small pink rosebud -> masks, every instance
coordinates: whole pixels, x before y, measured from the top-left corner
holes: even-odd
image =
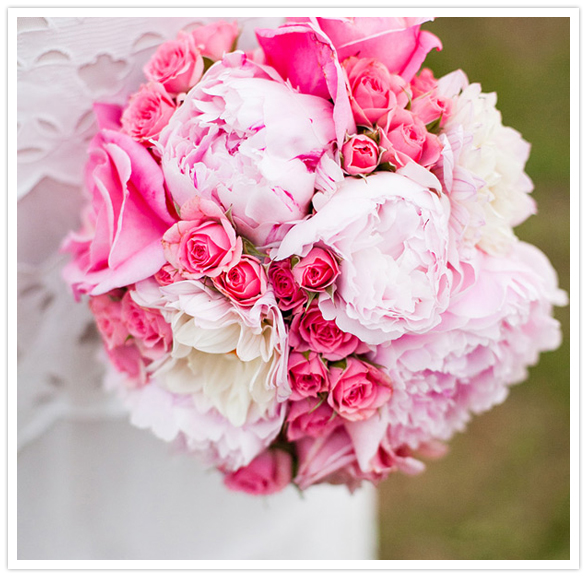
[[[305,304],[308,299],[307,293],[298,286],[293,276],[290,259],[278,261],[273,261],[268,270],[268,277],[271,284],[277,300],[278,306],[282,311],[296,310]]]
[[[282,450],[272,449],[264,452],[251,461],[248,465],[226,475],[224,479],[225,486],[233,490],[255,495],[266,495],[278,492],[285,488],[292,479],[292,459],[290,454]]]
[[[319,247],[315,247],[293,267],[293,276],[297,283],[303,288],[310,291],[319,292],[324,290],[333,284],[340,273],[339,265],[336,259],[330,251]]]
[[[295,400],[310,397],[315,397],[322,392],[328,392],[329,388],[328,372],[324,363],[316,352],[308,352],[304,354],[297,352],[291,352],[288,361],[288,379],[292,392],[290,399]]]
[[[379,147],[373,140],[365,135],[354,135],[342,146],[343,164],[343,169],[350,175],[368,174],[374,171],[378,165],[379,157]]]
[[[260,262],[252,256],[243,255],[239,261],[233,266],[213,279],[215,287],[223,294],[229,298],[238,305],[247,307],[253,305],[266,292],[268,284],[266,273]]]

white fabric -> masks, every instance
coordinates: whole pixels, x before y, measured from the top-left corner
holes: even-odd
[[[116,400],[102,391],[102,367],[95,357],[101,345],[86,304],[75,304],[59,275],[65,259],[57,251],[66,231],[77,228],[83,199],[81,186],[86,144],[96,130],[90,107],[94,100],[122,103],[142,82],[141,68],[159,43],[174,36],[178,30],[206,20],[189,18],[18,18],[18,437],[20,450],[18,468],[18,559],[371,559],[375,553],[375,491],[363,489],[351,496],[343,487],[320,486],[309,490],[303,498],[292,488],[279,495],[259,499],[226,491],[217,472],[205,472],[195,459],[172,454],[168,445],[131,427]],[[253,27],[277,25],[276,19],[241,19],[243,49],[253,46]]]

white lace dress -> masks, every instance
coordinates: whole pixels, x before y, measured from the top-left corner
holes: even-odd
[[[142,83],[141,68],[159,43],[174,36],[179,29],[196,24],[195,18],[46,18],[18,18],[18,291],[18,559],[373,559],[376,539],[375,492],[368,487],[350,496],[344,487],[319,486],[309,490],[302,499],[293,488],[271,497],[257,498],[225,490],[218,473],[204,470],[195,459],[171,452],[170,447],[147,432],[133,428],[115,400],[101,390],[102,367],[95,357],[101,345],[86,304],[76,304],[59,276],[65,259],[57,251],[65,232],[78,227],[85,148],[96,129],[91,110],[92,100],[121,103]],[[246,49],[253,44],[253,27],[277,25],[276,20],[240,19],[244,30],[240,45]]]

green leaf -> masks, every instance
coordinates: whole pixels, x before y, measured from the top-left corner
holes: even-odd
[[[346,358],[342,358],[344,359],[335,362],[331,362],[330,365],[332,367],[336,368],[340,368],[344,371],[347,367],[347,362]]]
[[[324,395],[320,395],[320,400],[312,409],[308,411],[308,414],[310,414],[314,412],[316,410],[323,404],[326,399],[326,396]]]
[[[309,350],[301,352],[302,356],[308,361],[309,361],[309,357],[311,352],[312,351]]]
[[[331,285],[325,288],[325,293],[327,293],[331,300],[334,302],[334,294],[335,288],[334,284]]]
[[[291,268],[295,267],[301,260],[299,256],[295,255],[290,258]]]
[[[305,310],[308,310],[312,302],[316,297],[319,294],[315,292],[311,292],[306,290],[306,292],[308,296],[308,302],[306,303]]]
[[[203,74],[205,74],[208,70],[214,63],[215,62],[211,59],[207,57],[203,57],[203,61],[204,65]]]
[[[426,130],[430,133],[434,134],[438,134],[440,131],[440,125],[442,117],[442,115],[438,117],[438,118],[426,125]]]
[[[390,162],[386,162],[379,164],[377,168],[378,170],[392,172],[396,172],[397,169],[395,165],[394,165]]]
[[[259,258],[263,259],[267,257],[267,254],[258,250],[256,246],[249,240],[241,236],[243,243],[243,251],[247,254]]]

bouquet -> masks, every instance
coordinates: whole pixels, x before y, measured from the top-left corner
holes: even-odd
[[[276,493],[292,483],[302,490],[319,483],[346,484],[352,491],[364,481],[376,483],[398,470],[413,475],[424,468],[421,458],[443,455],[446,441],[475,414],[505,400],[510,385],[523,380],[541,352],[558,347],[561,333],[551,309],[566,302],[551,264],[538,249],[517,239],[512,229],[535,212],[531,181],[523,171],[530,147],[515,130],[503,126],[494,94],[485,94],[459,70],[438,79],[422,65],[429,51],[442,48],[438,37],[419,28],[426,18],[292,18],[276,29],[256,29],[258,47],[250,52],[237,51],[238,25],[221,21],[199,27],[161,45],[144,68],[145,81],[123,107],[102,103],[94,104],[99,130],[90,145],[85,177],[88,200],[79,230],[67,237],[62,248],[73,255],[63,274],[77,298],[85,294],[104,343],[107,387],[117,392],[130,414],[130,421],[222,471],[227,487],[254,494]]]

